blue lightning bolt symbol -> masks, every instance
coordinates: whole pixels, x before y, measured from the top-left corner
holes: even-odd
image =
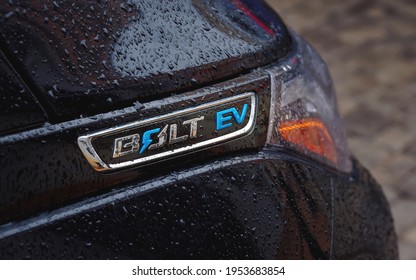
[[[144,132],[142,140],[142,146],[139,153],[142,154],[148,147],[152,142],[151,135],[159,132],[160,130],[160,128],[156,128],[156,129],[149,130],[145,132]]]

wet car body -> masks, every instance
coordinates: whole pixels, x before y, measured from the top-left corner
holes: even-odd
[[[98,3],[91,1],[53,1],[40,4],[24,1],[2,4],[1,53],[2,123],[0,141],[1,167],[0,188],[0,258],[71,259],[77,258],[144,259],[202,258],[251,259],[291,258],[326,259],[353,258],[397,258],[396,239],[388,204],[380,188],[370,174],[348,153],[331,86],[313,51],[300,37],[287,29],[276,14],[261,1],[138,1]],[[291,91],[299,86],[319,92],[311,99],[301,90]],[[301,129],[301,136],[308,138],[318,137],[321,144],[311,143],[289,129]],[[330,105],[321,107],[321,98]]]

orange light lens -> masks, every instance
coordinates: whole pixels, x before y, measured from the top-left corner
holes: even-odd
[[[332,138],[329,133],[327,128],[323,122],[318,119],[303,119],[299,120],[282,121],[279,125],[278,130],[283,140],[289,142],[306,149],[323,157],[334,163],[337,163],[337,156],[335,147]]]

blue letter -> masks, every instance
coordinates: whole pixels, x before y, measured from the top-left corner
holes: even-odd
[[[234,117],[238,124],[242,124],[242,122],[243,122],[247,112],[248,104],[244,104],[243,107],[241,114],[240,116],[238,112],[235,108],[232,108],[233,111],[232,112]]]
[[[231,112],[231,109],[227,109],[220,111],[216,113],[216,130],[221,130],[225,128],[229,127],[233,124],[230,123],[226,123],[224,124],[225,121],[227,121],[231,120],[231,116],[225,116],[224,118],[224,115]]]
[[[232,117],[230,115],[228,116],[224,116],[225,114],[232,113],[232,115],[238,124],[242,124],[245,118],[247,112],[248,106],[248,104],[244,104],[242,109],[241,116],[235,107],[231,108],[220,111],[216,113],[216,128],[217,130],[221,130],[229,127],[233,125],[231,122],[226,123],[224,122],[230,121]]]
[[[156,129],[149,130],[145,132],[144,132],[142,140],[142,146],[139,153],[142,154],[148,147],[152,142],[151,135],[159,132],[160,130],[160,128],[156,128]]]

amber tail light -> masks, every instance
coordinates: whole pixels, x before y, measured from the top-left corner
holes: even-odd
[[[267,139],[267,148],[279,147],[299,153],[345,172],[351,171],[351,161],[343,122],[339,115],[334,88],[329,73],[325,64],[313,48],[294,33],[295,51],[291,59],[268,69],[271,79],[271,101],[270,120]]]

